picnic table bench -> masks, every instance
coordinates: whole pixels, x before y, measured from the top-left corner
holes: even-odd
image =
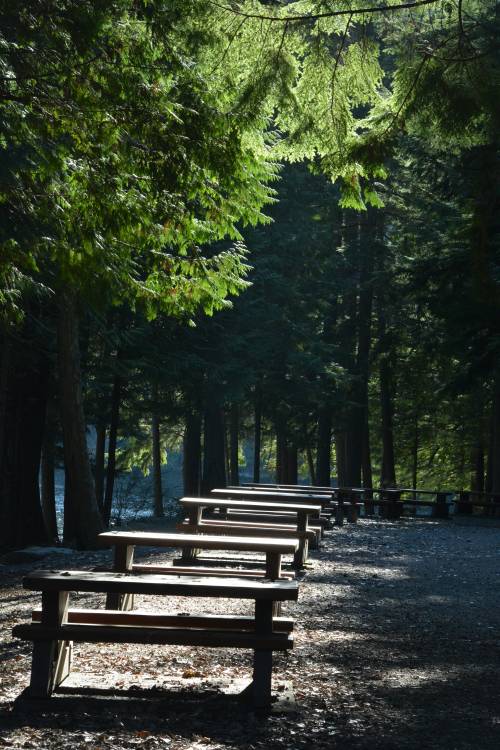
[[[296,536],[300,542],[294,557],[294,567],[303,568],[306,563],[311,530],[309,526],[309,518],[319,515],[321,509],[320,505],[290,503],[268,502],[256,499],[248,501],[218,498],[181,498],[180,504],[188,510],[188,522],[180,524],[178,528],[193,532],[203,533],[208,530],[213,533],[216,528],[218,533],[255,534]],[[235,522],[224,519],[202,519],[204,509],[214,510],[226,509],[268,510],[278,513],[284,510],[296,514],[296,525],[287,524],[280,527],[271,523],[267,526],[248,522]]]
[[[102,545],[113,545],[113,571],[120,572],[183,575],[207,575],[211,577],[239,577],[266,578],[270,580],[293,577],[291,573],[282,573],[282,555],[295,553],[299,545],[298,540],[291,538],[276,539],[260,537],[206,535],[179,533],[124,531],[112,531],[100,534],[99,539]],[[265,556],[265,569],[252,568],[248,569],[192,566],[141,564],[134,563],[135,546],[141,546],[189,550],[195,549],[258,553]],[[109,593],[106,604],[109,609],[131,609],[133,605],[133,597]]]
[[[332,495],[336,489],[332,487],[309,485],[299,485],[271,483],[258,483],[244,482],[238,486],[229,484],[228,489],[240,489],[244,488],[258,490],[264,490],[275,491],[275,490],[291,492],[296,492],[308,494],[323,494]]]
[[[298,582],[288,580],[258,581],[233,578],[184,577],[180,576],[69,570],[36,572],[23,579],[24,588],[43,593],[41,610],[34,611],[31,624],[15,625],[12,636],[33,642],[32,666],[29,694],[34,697],[49,697],[71,672],[72,642],[161,644],[166,645],[242,648],[254,649],[253,680],[247,692],[256,706],[268,706],[271,701],[272,652],[290,649],[293,645],[293,620],[274,616],[275,603],[297,600]],[[104,593],[118,598],[135,594],[144,595],[242,599],[255,601],[255,617],[173,614],[83,609],[69,609],[69,592]]]
[[[236,500],[247,500],[245,501],[259,500],[271,502],[292,503],[301,503],[306,504],[321,505],[322,512],[328,511],[329,502],[333,498],[334,490],[330,493],[300,492],[275,488],[271,489],[263,489],[240,487],[229,487],[225,488],[216,488],[211,490],[211,496],[223,498],[232,498]]]

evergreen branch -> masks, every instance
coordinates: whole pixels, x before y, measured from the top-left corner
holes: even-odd
[[[241,21],[238,25],[235,31],[232,35],[227,46],[222,55],[220,59],[211,71],[209,71],[209,76],[213,75],[219,67],[220,67],[227,56],[234,41],[238,33],[248,19],[244,16]]]
[[[443,0],[414,0],[411,2],[404,2],[398,5],[385,5],[366,8],[337,10],[313,14],[278,16],[274,16],[256,13],[248,13],[239,9],[229,7],[220,3],[215,0],[209,0],[211,5],[227,12],[253,19],[267,20],[273,22],[282,22],[286,23],[295,22],[302,22],[348,15],[358,15],[389,12],[397,10],[411,9],[438,3]]]
[[[428,54],[424,54],[411,85],[407,91],[397,111],[394,115],[391,121],[384,132],[384,136],[390,131],[397,121],[407,102],[411,95],[415,90],[426,63],[428,62],[430,56]]]
[[[338,67],[340,60],[347,38],[348,31],[352,20],[353,14],[351,13],[349,17],[341,39],[341,41],[339,49],[335,59],[334,68],[332,73],[331,86],[330,106],[330,110],[332,121],[334,121],[333,109],[334,107],[334,102],[335,80]]]

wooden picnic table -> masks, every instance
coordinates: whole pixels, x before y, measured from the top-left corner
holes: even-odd
[[[241,576],[258,574],[258,571],[227,571],[211,568],[208,572],[198,567],[196,570],[162,566],[133,564],[135,546],[147,546],[177,549],[188,549],[219,550],[241,552],[256,552],[265,555],[265,577],[274,581],[281,578],[282,554],[295,554],[299,546],[298,540],[293,538],[274,539],[256,536],[250,537],[236,535],[232,536],[190,534],[170,532],[111,531],[100,534],[99,538],[103,544],[114,546],[113,570],[118,572],[155,573],[178,575],[197,575],[208,573],[212,576],[228,574]],[[107,607],[119,609],[123,607],[123,602],[110,598]]]
[[[296,601],[298,594],[297,581],[251,581],[238,578],[223,579],[195,577],[182,578],[169,575],[135,575],[131,573],[63,570],[35,572],[23,579],[24,589],[42,592],[42,607],[33,612],[32,623],[16,625],[13,630],[14,637],[33,642],[30,694],[34,697],[47,698],[70,674],[73,642],[161,644],[209,647],[248,648],[254,651],[253,680],[246,692],[257,706],[270,706],[271,699],[272,652],[290,649],[293,645],[293,620],[275,615],[276,606],[285,601]],[[255,600],[255,616],[223,615],[152,612],[105,611],[97,609],[69,609],[69,596],[71,592],[103,593],[118,600],[138,594],[159,597],[233,598],[240,600]]]
[[[199,529],[203,527],[202,515],[204,509],[240,509],[267,510],[277,512],[286,511],[297,515],[296,530],[300,535],[297,549],[294,556],[294,566],[301,568],[305,566],[307,559],[308,545],[309,517],[319,516],[321,509],[321,505],[305,503],[275,502],[268,502],[262,499],[244,500],[236,500],[224,498],[191,498],[187,497],[180,500],[180,504],[188,510],[190,527]],[[231,533],[229,525],[226,533]],[[268,525],[272,529],[271,520]],[[238,533],[236,526],[234,533]],[[293,530],[289,532],[293,537]],[[257,527],[254,533],[258,533]]]

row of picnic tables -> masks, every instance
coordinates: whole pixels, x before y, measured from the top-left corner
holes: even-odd
[[[114,642],[249,648],[254,651],[253,678],[246,692],[256,706],[269,706],[271,698],[272,653],[293,647],[293,618],[283,616],[282,604],[297,599],[299,588],[297,573],[307,568],[309,544],[319,545],[330,519],[329,498],[322,493],[260,488],[219,488],[205,498],[185,497],[179,501],[186,515],[174,532],[112,531],[100,535],[100,544],[113,547],[112,566],[86,571],[38,571],[23,579],[25,588],[42,592],[42,607],[32,613],[32,622],[14,627],[14,636],[33,641],[32,671],[29,693],[33,696],[48,696],[66,680],[71,670],[73,642]],[[173,597],[254,599],[254,615],[189,614],[163,611]],[[105,609],[74,608],[69,606],[70,592],[89,592],[105,594]],[[179,550],[180,557],[160,563],[134,560],[136,547]],[[160,597],[158,609],[136,609],[134,599],[138,595]],[[248,559],[242,559],[243,554],[253,555]]]

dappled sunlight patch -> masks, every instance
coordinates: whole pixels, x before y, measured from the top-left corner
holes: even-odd
[[[418,688],[427,687],[431,685],[445,683],[460,677],[463,671],[456,667],[446,665],[445,669],[437,668],[429,668],[425,669],[417,668],[394,669],[388,670],[380,680],[385,686],[395,689],[400,688]]]
[[[366,580],[372,578],[379,578],[388,581],[408,581],[411,577],[406,570],[399,567],[389,566],[384,567],[372,565],[364,565],[354,564],[352,565],[341,565],[336,571],[337,575],[352,576]]]

